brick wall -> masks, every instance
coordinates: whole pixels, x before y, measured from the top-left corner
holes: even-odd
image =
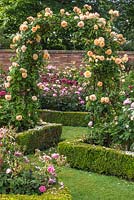
[[[51,64],[55,66],[62,66],[60,67],[68,66],[72,65],[75,61],[76,65],[77,66],[78,66],[82,63],[82,59],[84,54],[84,51],[68,51],[56,50],[52,50],[50,51],[49,52],[51,57],[50,61],[50,65]],[[2,63],[3,68],[6,69],[10,66],[11,62],[10,63],[10,59],[14,54],[15,53],[11,50],[7,50],[1,49],[0,52],[0,66]],[[120,55],[127,54],[128,54],[129,60],[130,61],[134,63],[134,52],[124,51],[123,52],[119,52]]]

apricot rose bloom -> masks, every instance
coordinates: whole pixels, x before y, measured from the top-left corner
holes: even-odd
[[[84,23],[85,22],[81,21],[79,22],[78,22],[77,26],[81,28],[84,27]]]
[[[96,101],[96,99],[97,99],[95,94],[93,94],[89,96],[89,99],[92,101]]]
[[[45,50],[43,56],[43,58],[47,60],[50,59],[50,55],[47,50]]]
[[[117,64],[121,64],[122,62],[121,58],[115,58],[115,63]]]
[[[68,23],[66,21],[62,21],[61,23],[61,27],[63,27],[64,28],[68,26]]]
[[[86,78],[90,78],[91,76],[91,72],[89,71],[88,71],[84,72],[85,79]]]
[[[27,73],[25,72],[22,73],[22,78],[27,78]]]
[[[21,24],[19,28],[20,31],[26,31],[28,28],[29,27],[25,24]]]
[[[110,55],[112,54],[112,50],[111,49],[107,49],[105,52],[105,54]]]
[[[37,54],[33,54],[33,60],[37,61],[36,60],[38,59],[38,55]]]
[[[93,54],[93,52],[92,51],[88,51],[87,54],[88,56],[92,56]]]
[[[110,101],[109,97],[102,97],[100,101],[102,102],[100,103],[109,103]]]
[[[5,99],[9,101],[11,100],[11,95],[7,94],[6,96],[5,94]]]
[[[103,83],[104,82],[99,81],[97,84],[98,87],[102,87]]]
[[[22,119],[22,115],[17,115],[16,118],[17,121],[21,121]]]

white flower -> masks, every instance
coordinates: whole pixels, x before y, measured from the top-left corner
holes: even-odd
[[[12,171],[9,167],[6,171],[6,174],[8,174],[12,173]]]

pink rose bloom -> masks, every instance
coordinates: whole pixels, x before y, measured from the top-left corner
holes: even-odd
[[[53,96],[54,97],[56,97],[58,95],[54,93]]]
[[[124,99],[123,105],[126,105],[131,104],[131,101],[128,97],[125,101]]]
[[[52,165],[48,167],[47,170],[50,174],[53,174],[55,171],[55,169],[53,165]]]
[[[54,153],[50,156],[54,159],[58,159],[59,158],[59,154],[58,153]]]
[[[39,191],[42,193],[46,192],[47,188],[46,187],[42,185],[42,186],[39,187]]]

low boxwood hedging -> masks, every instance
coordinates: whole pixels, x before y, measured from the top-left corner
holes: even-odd
[[[65,188],[65,189],[58,190],[58,192],[54,192],[53,194],[51,193],[47,193],[49,192],[42,194],[44,195],[37,196],[39,195],[12,195],[14,194],[10,195],[1,195],[0,193],[0,200],[72,200],[72,198],[68,190],[68,189]]]
[[[41,150],[46,149],[53,146],[57,145],[60,140],[60,138],[62,131],[62,125],[60,124],[48,124],[41,126],[37,126],[37,127],[33,129],[29,129],[28,131],[23,131],[25,132],[18,133],[17,137],[17,141],[20,145],[25,147],[25,151],[28,153],[30,153],[34,152],[35,149],[39,149]]]
[[[80,126],[84,127],[87,126],[88,122],[88,113],[86,112],[66,112],[60,111],[44,110],[40,110],[40,114],[42,119],[44,120],[42,121],[54,123],[59,123],[65,126]]]
[[[77,141],[73,142],[69,141],[67,141],[59,143],[58,148],[59,152],[67,157],[68,162],[69,162],[71,167],[72,167],[84,170],[96,172],[101,174],[103,173],[107,175],[113,175],[121,177],[126,179],[133,180],[134,180],[134,158],[130,155],[128,155],[121,151],[103,147],[101,146],[97,146],[84,143]]]

